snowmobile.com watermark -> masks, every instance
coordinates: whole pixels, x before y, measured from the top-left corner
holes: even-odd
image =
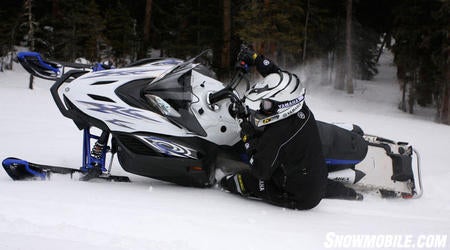
[[[429,234],[413,235],[381,234],[338,234],[334,232],[330,232],[325,235],[324,247],[332,249],[345,248],[376,248],[383,249],[387,248],[391,249],[393,248],[406,249],[432,249],[447,248],[447,241],[448,235],[444,234]]]

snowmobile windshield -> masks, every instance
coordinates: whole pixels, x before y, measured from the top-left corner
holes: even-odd
[[[210,55],[211,54],[211,50],[206,50],[186,61],[182,62],[181,62],[174,67],[165,72],[153,80],[150,84],[152,84],[162,80],[168,76],[172,74],[176,74],[177,72],[184,71],[187,69],[189,70],[193,68],[202,63],[204,64],[208,60],[204,60],[205,55],[206,57]],[[212,73],[212,71],[209,72]]]
[[[143,93],[149,104],[159,111],[159,113],[171,121],[181,126],[198,135],[206,136],[206,133],[192,112],[190,106],[194,95],[192,91],[191,80],[192,69],[198,69],[202,74],[213,75],[210,70],[195,61],[207,52],[206,51],[189,60],[179,64],[150,83],[148,86],[144,88]]]

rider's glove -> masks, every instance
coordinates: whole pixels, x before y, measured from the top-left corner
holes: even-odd
[[[256,152],[257,140],[258,142],[257,136],[257,132],[253,126],[249,121],[245,120],[240,124],[241,128],[241,138],[244,143],[245,150],[248,156],[250,157]]]
[[[249,72],[249,68],[250,69],[248,64],[247,64],[243,61],[238,61],[237,63],[236,61],[235,68],[236,70],[240,71],[245,74]]]
[[[240,124],[241,130],[241,138],[244,143],[253,138],[256,136],[256,131],[250,121],[245,120]]]
[[[250,115],[249,112],[248,107],[240,103],[233,102],[233,103],[229,105],[229,111],[230,115],[234,118],[242,119],[244,120],[248,119],[249,115]]]
[[[238,61],[242,61],[246,63],[247,65],[251,66],[255,65],[255,60],[257,56],[257,53],[252,49],[244,45],[241,45],[241,49],[237,57]]]

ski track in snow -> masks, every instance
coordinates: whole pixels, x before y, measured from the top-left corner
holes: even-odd
[[[336,91],[331,87],[308,85],[307,102],[319,121],[357,123],[369,134],[374,134],[400,141],[408,141],[420,151],[422,159],[422,172],[425,193],[421,199],[411,200],[387,200],[368,194],[363,201],[324,200],[311,211],[295,211],[272,206],[261,202],[248,200],[223,192],[216,188],[207,189],[187,188],[129,174],[122,170],[116,160],[113,169],[113,174],[125,174],[131,177],[133,183],[85,182],[72,181],[63,176],[57,176],[52,181],[14,182],[1,169],[0,179],[0,249],[173,249],[323,249],[327,233],[348,234],[393,234],[397,235],[446,234],[450,233],[450,171],[447,157],[450,150],[450,127],[433,122],[428,109],[420,109],[416,116],[403,113],[396,108],[401,95],[395,78],[395,68],[390,65],[389,58],[385,56],[375,81],[356,81],[355,94],[351,95]],[[19,65],[15,65],[15,71],[0,73],[0,160],[12,156],[43,164],[78,167],[81,162],[82,134],[70,120],[62,116],[54,103],[48,90],[52,82],[36,79],[35,90],[28,90],[28,75]]]

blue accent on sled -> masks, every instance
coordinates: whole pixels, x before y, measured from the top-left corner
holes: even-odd
[[[346,165],[357,164],[361,161],[359,160],[350,160],[334,159],[325,159],[326,164],[329,165]]]
[[[106,68],[106,67],[104,64],[100,63],[95,63],[92,67],[93,72],[101,71],[109,69],[110,68]]]
[[[353,165],[357,164],[361,162],[360,160],[351,160],[333,159],[329,158],[324,160],[327,165]],[[249,164],[249,160],[250,160],[249,156],[245,153],[241,153],[243,154],[240,154],[240,159],[241,161],[246,163]]]
[[[26,161],[18,159],[14,159],[8,158],[1,163],[5,166],[11,167],[10,166],[15,164],[18,165],[24,165],[26,171],[34,176],[40,177],[43,180],[47,179],[46,178],[46,174],[34,170],[30,168],[29,163]]]

